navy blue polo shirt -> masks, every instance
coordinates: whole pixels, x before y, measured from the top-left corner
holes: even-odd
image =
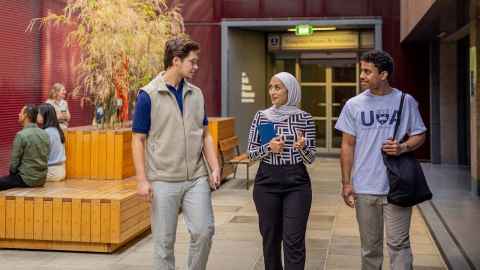
[[[151,124],[151,102],[150,97],[145,91],[141,90],[140,91],[136,99],[136,103],[132,127],[132,131],[136,133],[141,133],[148,134]],[[183,115],[183,93],[184,79],[179,84],[178,90],[173,86],[167,84],[167,87],[170,91],[175,97],[180,110]],[[203,123],[204,126],[208,126],[208,119],[205,111]]]

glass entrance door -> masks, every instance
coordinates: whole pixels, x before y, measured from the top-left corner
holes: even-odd
[[[295,74],[301,85],[302,93],[301,108],[312,115],[316,125],[317,135],[316,141],[319,152],[326,153],[339,153],[341,144],[341,133],[336,131],[334,127],[342,109],[347,100],[355,95],[359,92],[358,71],[358,66],[355,59],[310,60],[302,59],[275,59],[274,72],[286,71]]]
[[[335,130],[335,124],[346,101],[358,93],[358,67],[354,59],[350,60],[301,60],[298,66],[297,75],[300,79],[302,90],[302,109],[310,113],[315,120],[317,132],[317,146],[321,152],[332,153],[338,152],[341,145],[341,133]]]

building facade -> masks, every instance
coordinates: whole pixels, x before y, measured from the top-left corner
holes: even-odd
[[[207,111],[210,116],[236,116],[236,131],[241,140],[242,148],[246,145],[248,128],[255,112],[270,105],[267,88],[270,77],[278,71],[289,71],[297,77],[302,86],[302,108],[312,114],[317,126],[317,145],[321,153],[339,153],[340,135],[333,127],[345,101],[360,92],[358,80],[359,70],[358,61],[360,53],[372,48],[383,49],[390,53],[396,61],[392,85],[413,95],[420,102],[420,109],[426,124],[430,125],[430,110],[429,43],[400,43],[401,31],[401,1],[363,0],[350,1],[344,0],[172,0],[170,4],[180,6],[185,22],[187,33],[201,44],[200,69],[193,82],[203,89],[207,102]],[[80,56],[76,48],[63,48],[66,28],[48,27],[37,33],[26,33],[25,29],[32,18],[58,11],[64,6],[65,0],[32,0],[12,1],[0,0],[0,33],[7,42],[2,42],[0,53],[2,69],[0,84],[0,99],[5,102],[0,115],[7,128],[0,130],[0,141],[1,173],[7,168],[11,141],[19,127],[16,121],[18,111],[25,102],[40,103],[45,99],[49,88],[55,82],[62,82],[71,90],[75,84],[74,67]],[[70,106],[73,113],[72,125],[82,125],[91,122],[91,112],[82,110],[80,99],[70,98]],[[309,36],[296,36],[293,31],[299,25],[307,25],[315,30]],[[430,160],[430,143],[419,150],[419,157]]]
[[[335,131],[333,127],[345,101],[360,91],[358,82],[359,68],[357,64],[359,56],[363,51],[373,48],[386,50],[395,58],[396,68],[392,83],[396,87],[412,94],[419,101],[422,114],[428,125],[429,121],[429,83],[428,72],[429,64],[427,54],[429,48],[427,44],[400,45],[400,1],[388,1],[366,0],[355,1],[337,0],[309,0],[287,1],[259,0],[227,0],[223,1],[203,0],[194,1],[172,1],[181,5],[186,23],[188,33],[202,44],[201,67],[195,82],[201,86],[210,102],[207,109],[211,115],[233,116],[237,118],[236,130],[244,148],[246,142],[247,130],[254,114],[258,110],[270,105],[267,89],[268,82],[272,74],[281,71],[288,71],[295,75],[302,85],[302,108],[312,114],[317,126],[317,145],[321,153],[338,153],[340,144],[340,134]],[[310,36],[297,36],[292,32],[297,25],[309,24],[315,31]],[[424,159],[430,159],[429,143],[419,151],[419,156]]]
[[[476,0],[424,0],[420,1],[401,0],[401,39],[402,45],[415,46],[415,45],[428,46],[430,90],[429,88],[430,103],[431,163],[451,164],[469,166],[473,184],[477,186],[480,178],[480,153],[479,148],[480,124],[479,113],[480,100],[478,92],[479,61],[478,52],[480,43],[479,26],[480,2]]]

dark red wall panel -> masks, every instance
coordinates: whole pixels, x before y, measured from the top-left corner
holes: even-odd
[[[389,17],[400,17],[400,0],[391,1],[379,0],[369,0],[369,9],[370,11],[368,15],[371,16],[383,16],[384,18]],[[397,26],[400,27],[400,25]]]
[[[398,67],[402,67],[401,73],[396,76],[395,79],[394,86],[404,90],[413,95],[419,104],[419,109],[426,126],[429,131],[430,122],[429,116],[430,112],[429,79],[429,48],[428,44],[418,44],[405,46],[401,46],[398,43],[398,53],[395,57],[396,65]],[[430,155],[430,140],[429,136],[430,132],[427,130],[427,139],[425,144],[420,149],[416,151],[416,155],[420,158],[425,159],[429,159]]]
[[[216,18],[215,7],[215,0],[170,0],[170,6],[176,6],[180,8],[183,17],[185,21],[190,22],[208,22],[212,21]]]
[[[308,17],[317,17],[324,16],[325,14],[325,1],[323,0],[306,0],[305,3],[305,15]]]
[[[15,134],[22,128],[18,122],[18,114],[21,108],[27,103],[38,103],[41,98],[40,86],[41,84],[41,78],[39,72],[40,65],[39,52],[39,35],[34,33],[26,33],[25,31],[31,19],[39,15],[40,8],[36,0],[20,0],[16,1],[2,0],[0,4],[0,97],[2,104],[0,107],[0,175],[8,174],[11,147]]]
[[[304,1],[289,1],[267,0],[263,0],[263,17],[299,17],[304,16],[304,5],[305,5]]]
[[[49,90],[55,82],[59,82],[65,85],[68,93],[67,99],[72,117],[70,122],[70,126],[77,126],[90,124],[93,116],[91,107],[86,106],[82,109],[80,105],[80,98],[73,96],[72,90],[77,85],[77,80],[75,67],[80,62],[80,51],[78,47],[66,47],[65,42],[67,34],[73,28],[68,28],[64,26],[47,26],[42,29],[41,50],[41,60],[42,66],[41,70],[42,78],[42,89],[43,98],[46,99]],[[43,16],[47,15],[49,12],[60,13],[64,6],[63,1],[53,0],[45,0],[43,6]]]
[[[224,0],[222,9],[221,18],[257,18],[262,16],[261,8],[260,3],[261,5],[262,0]]]
[[[201,48],[200,61],[199,65],[200,67],[192,82],[193,83],[201,88],[205,96],[207,111],[208,115],[213,116],[218,116],[221,112],[221,87],[220,50],[220,26],[188,26],[187,31],[191,38],[200,43]]]
[[[353,16],[366,16],[368,12],[369,4],[370,0],[357,0],[353,1],[349,0],[336,0],[332,1],[326,1],[325,6],[325,10],[326,16],[332,17],[336,16],[340,17]],[[389,5],[391,1],[385,1]],[[381,16],[383,14],[378,14],[379,15]]]

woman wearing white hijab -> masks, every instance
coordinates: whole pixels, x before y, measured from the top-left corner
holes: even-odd
[[[268,89],[273,104],[270,108],[257,112],[254,118],[250,129],[248,145],[248,151],[250,159],[261,161],[255,180],[253,196],[259,218],[259,226],[263,241],[263,246],[265,270],[276,270],[280,269],[291,270],[304,269],[305,263],[305,235],[312,197],[310,177],[304,164],[311,164],[315,157],[315,127],[314,122],[310,114],[298,108],[301,98],[300,85],[294,76],[286,72],[282,72],[272,76]],[[284,253],[284,268],[282,267],[281,250],[282,240]]]

